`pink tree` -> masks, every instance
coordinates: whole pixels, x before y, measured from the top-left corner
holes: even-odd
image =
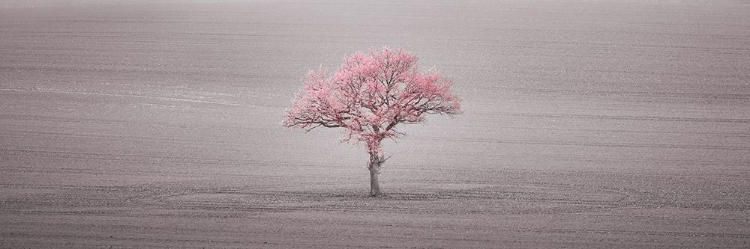
[[[339,69],[330,77],[323,67],[316,71],[310,71],[303,81],[304,91],[295,97],[292,108],[288,109],[282,124],[288,127],[296,127],[311,130],[318,127],[334,128],[339,127],[344,128],[345,134],[344,141],[364,142],[370,157],[368,167],[371,179],[371,196],[380,195],[378,180],[380,168],[385,163],[381,143],[384,138],[395,138],[402,134],[395,129],[398,124],[410,124],[419,123],[425,120],[425,114],[447,114],[451,115],[460,113],[460,99],[451,93],[452,80],[444,78],[439,72],[419,72],[417,66],[417,57],[406,51],[384,48],[380,51],[371,50],[369,54],[358,52],[345,58]]]

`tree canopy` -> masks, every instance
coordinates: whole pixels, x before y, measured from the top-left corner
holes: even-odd
[[[401,134],[395,129],[398,124],[422,123],[426,114],[460,114],[460,99],[450,91],[453,82],[435,71],[419,72],[417,65],[417,57],[411,53],[401,50],[393,50],[387,47],[380,50],[372,50],[368,53],[359,52],[344,58],[342,65],[331,75],[323,67],[309,72],[303,81],[304,91],[296,95],[292,108],[288,110],[282,125],[310,130],[319,127],[344,127],[346,141],[355,140],[364,142],[372,155],[381,153],[381,141],[385,138],[393,138]]]

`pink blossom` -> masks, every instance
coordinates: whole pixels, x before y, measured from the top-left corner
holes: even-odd
[[[340,127],[345,129],[345,141],[363,142],[366,146],[369,154],[375,158],[383,161],[381,143],[384,138],[396,138],[400,133],[396,131],[397,124],[407,124],[423,122],[426,114],[447,114],[451,115],[460,113],[460,99],[450,92],[452,81],[433,71],[424,73],[417,71],[417,57],[410,53],[402,50],[393,50],[387,47],[380,50],[372,50],[367,54],[359,52],[344,58],[341,66],[330,76],[324,68],[309,72],[303,82],[304,90],[296,95],[291,109],[288,109],[282,124],[288,127],[295,127],[309,130],[319,127]]]

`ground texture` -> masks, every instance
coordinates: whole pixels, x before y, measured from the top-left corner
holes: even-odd
[[[750,242],[750,5],[745,1],[510,1],[112,1],[73,1],[35,0],[0,2],[0,248],[122,247],[217,248],[620,248],[749,248]],[[369,199],[365,149],[338,143],[339,130],[317,130],[307,133],[278,125],[305,73],[320,66],[336,67],[346,54],[388,45],[417,53],[423,70],[433,68],[455,79],[455,92],[463,98],[464,115],[431,117],[426,126],[402,127],[407,137],[384,145],[390,159],[384,166],[381,185],[386,196]]]

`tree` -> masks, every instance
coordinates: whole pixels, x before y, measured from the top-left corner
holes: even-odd
[[[404,134],[396,130],[397,124],[415,124],[425,121],[425,114],[447,114],[452,115],[460,113],[460,99],[450,92],[452,81],[444,77],[438,71],[419,72],[417,66],[417,57],[410,53],[400,49],[396,51],[386,47],[381,50],[371,50],[368,54],[359,52],[344,58],[342,65],[330,77],[324,68],[309,72],[303,82],[304,90],[295,96],[292,108],[287,110],[285,118],[282,122],[283,126],[301,128],[309,131],[318,127],[334,128],[339,127],[344,128],[345,134],[344,141],[364,142],[370,157],[368,166],[371,180],[371,196],[381,195],[378,180],[381,166],[385,163],[381,143],[384,138],[394,139]]]

